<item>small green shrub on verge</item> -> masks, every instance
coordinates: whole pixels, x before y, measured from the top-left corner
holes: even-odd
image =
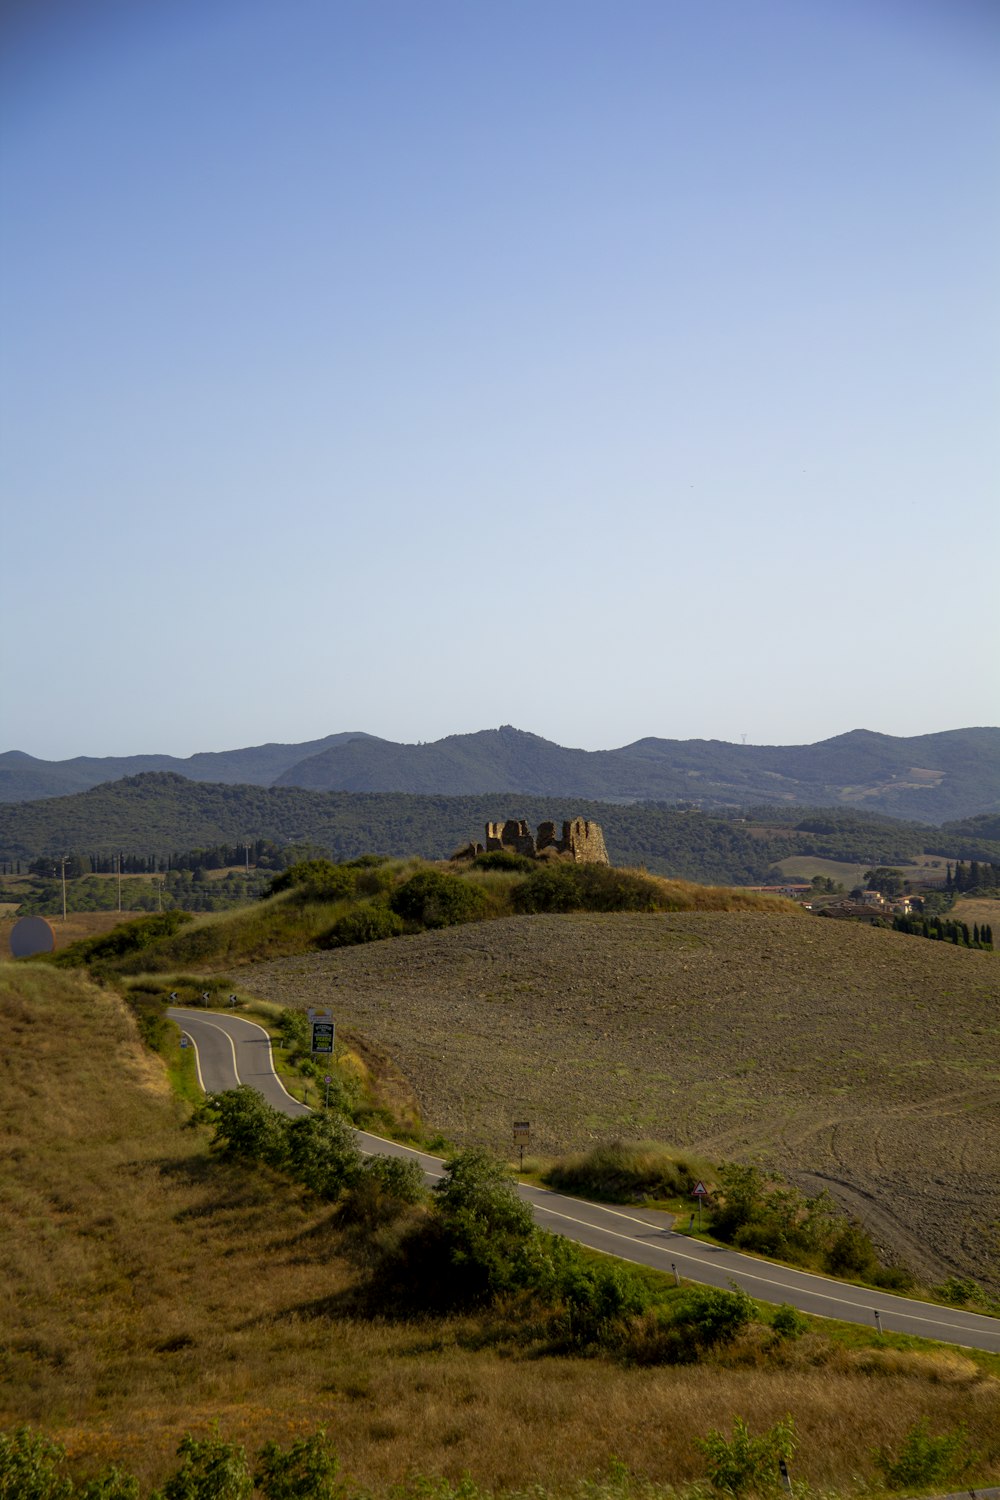
[[[788,1416],[755,1438],[743,1418],[735,1417],[732,1439],[728,1440],[717,1430],[710,1431],[707,1437],[696,1441],[708,1460],[707,1476],[714,1488],[725,1494],[737,1496],[748,1492],[763,1493],[777,1488],[781,1478],[779,1460],[791,1458],[796,1443],[792,1417]]]
[[[966,1442],[966,1433],[961,1427],[953,1434],[935,1436],[930,1433],[928,1421],[925,1416],[910,1426],[898,1454],[894,1457],[883,1447],[872,1454],[875,1462],[885,1475],[888,1485],[893,1488],[926,1485],[959,1477],[971,1461],[970,1457],[963,1457],[962,1452]]]
[[[784,1338],[799,1338],[808,1326],[806,1318],[795,1308],[787,1304],[781,1304],[775,1310],[770,1324],[778,1335]]]

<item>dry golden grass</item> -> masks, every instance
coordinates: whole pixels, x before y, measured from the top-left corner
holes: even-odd
[[[970,928],[975,924],[988,924],[994,928],[995,940],[1000,942],[1000,899],[964,897],[959,897],[946,915],[947,919],[965,922]]]
[[[141,916],[149,916],[147,911],[68,912],[65,922],[61,915],[49,916],[45,918],[53,930],[56,952],[76,941],[104,933],[120,924]],[[0,915],[0,955],[8,956],[10,951],[9,942],[10,931],[16,919],[16,907],[9,913]]]
[[[479,1483],[499,1489],[540,1483],[561,1494],[621,1456],[638,1475],[678,1484],[702,1473],[694,1438],[743,1414],[756,1429],[791,1411],[801,1438],[795,1476],[816,1485],[851,1489],[875,1477],[868,1450],[880,1442],[897,1442],[913,1419],[926,1412],[937,1431],[964,1422],[985,1458],[976,1479],[1000,1478],[1000,1385],[964,1356],[837,1348],[815,1333],[787,1346],[784,1365],[766,1355],[767,1333],[749,1338],[729,1365],[651,1370],[623,1369],[604,1359],[559,1359],[516,1346],[473,1352],[471,1322],[368,1323],[337,1313],[337,1298],[354,1276],[328,1211],[269,1174],[227,1166],[208,1155],[204,1131],[186,1128],[157,1061],[143,1051],[122,1002],[79,979],[40,965],[0,966],[2,1133],[0,1140],[0,1275],[5,1292],[0,1313],[0,1430],[27,1420],[67,1444],[82,1472],[116,1459],[149,1483],[163,1480],[183,1431],[205,1432],[217,1417],[222,1434],[255,1449],[269,1436],[285,1442],[325,1423],[350,1474],[379,1493],[413,1471],[457,1477],[467,1469]]]

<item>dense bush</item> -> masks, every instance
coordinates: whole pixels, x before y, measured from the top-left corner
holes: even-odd
[[[287,1165],[290,1174],[321,1198],[336,1200],[356,1179],[362,1168],[363,1159],[357,1145],[354,1131],[342,1117],[328,1112],[298,1116],[289,1122],[285,1129]]]
[[[522,913],[558,913],[579,910],[607,912],[628,911],[654,911],[664,906],[662,892],[654,880],[637,873],[599,864],[577,864],[567,861],[550,861],[533,872],[511,895],[515,909]]]
[[[316,942],[319,948],[331,948],[361,944],[377,941],[400,935],[404,929],[403,920],[383,902],[373,901],[358,906],[340,916]]]
[[[408,922],[427,928],[436,928],[482,919],[488,910],[488,900],[478,887],[459,877],[433,869],[425,869],[417,872],[394,891],[390,898],[390,906],[398,916]]]
[[[322,858],[315,858],[296,863],[273,878],[264,893],[268,897],[292,890],[302,899],[315,900],[335,900],[353,895],[356,887],[355,871]]]
[[[353,1178],[342,1199],[340,1217],[343,1222],[373,1229],[396,1220],[409,1208],[420,1202],[425,1195],[423,1174],[416,1160],[399,1157],[373,1156],[364,1160],[359,1171]]]
[[[257,1090],[243,1083],[237,1088],[208,1096],[203,1107],[203,1116],[213,1122],[216,1143],[224,1154],[250,1161],[259,1161],[274,1166],[283,1165],[288,1156],[287,1131],[287,1118],[271,1107]]]

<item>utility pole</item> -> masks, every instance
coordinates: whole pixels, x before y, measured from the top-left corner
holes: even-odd
[[[117,855],[117,908],[119,915],[122,910],[122,856],[120,850]]]
[[[62,891],[62,916],[64,925],[67,919],[66,879],[65,869],[68,856],[64,855],[60,859],[61,867]]]

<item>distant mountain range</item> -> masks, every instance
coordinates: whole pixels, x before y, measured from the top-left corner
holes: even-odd
[[[619,749],[592,752],[566,748],[510,725],[423,744],[398,744],[360,732],[344,732],[302,744],[274,744],[180,758],[158,755],[44,761],[14,750],[0,756],[0,802],[20,802],[70,794],[145,772],[171,772],[192,781],[319,791],[404,793],[454,797],[510,793],[539,797],[569,797],[625,803],[644,801],[681,802],[707,809],[775,803],[814,807],[841,805],[928,823],[1000,811],[1000,727],[967,728],[902,739],[859,729],[809,746],[737,745],[722,741],[645,738]]]

